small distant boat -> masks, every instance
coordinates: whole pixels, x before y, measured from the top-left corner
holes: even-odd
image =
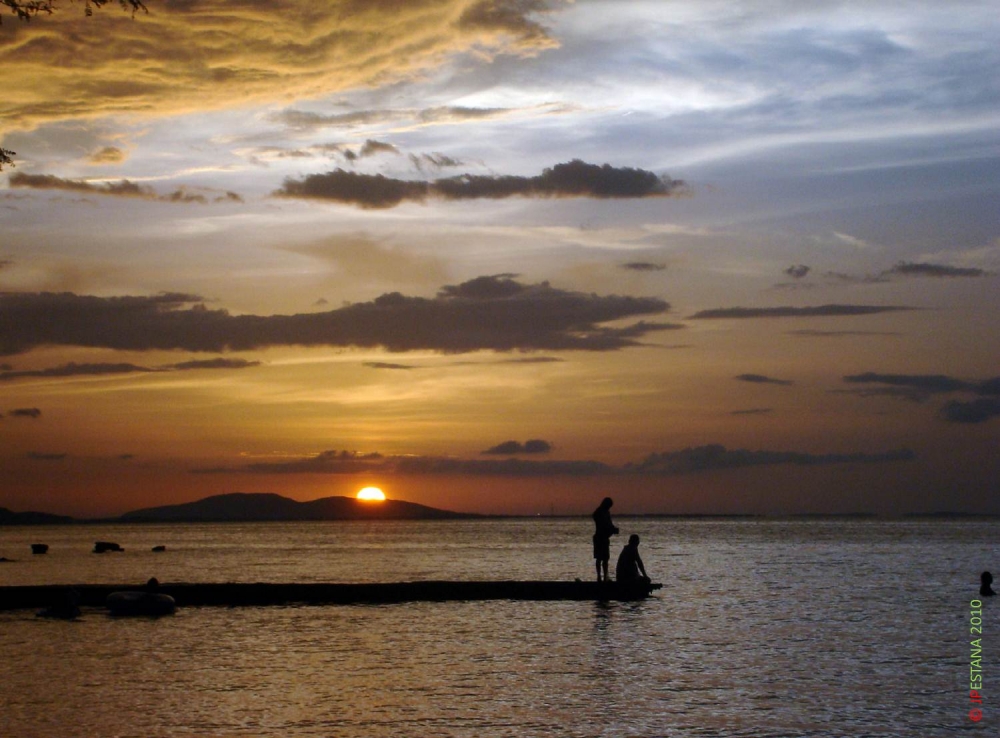
[[[109,594],[104,603],[113,616],[160,616],[175,613],[176,605],[174,598],[163,593],[144,591],[117,591]]]

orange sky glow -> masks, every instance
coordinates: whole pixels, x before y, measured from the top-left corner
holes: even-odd
[[[243,4],[211,0],[195,4],[151,2],[136,18],[109,6],[88,17],[70,2],[26,24],[5,16],[0,32],[0,147],[13,153],[0,175],[0,507],[98,517],[229,492],[276,492],[302,501],[378,485],[390,497],[458,511],[505,514],[582,514],[611,494],[617,514],[1000,513],[1000,129],[995,84],[999,18],[980,2],[956,9],[918,1],[906,15],[859,2],[754,10],[753,3],[652,3],[598,0],[518,2],[471,0]]]

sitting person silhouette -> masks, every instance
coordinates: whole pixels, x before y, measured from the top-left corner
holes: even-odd
[[[629,537],[628,543],[623,548],[617,561],[616,570],[616,579],[617,583],[649,582],[650,580],[645,570],[644,565],[638,551],[640,540],[639,535],[633,534]]]
[[[991,586],[993,579],[992,574],[988,571],[984,571],[981,575],[981,579],[980,596],[993,596],[996,594],[994,590],[992,590]]]

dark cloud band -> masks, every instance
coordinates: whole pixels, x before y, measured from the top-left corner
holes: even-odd
[[[877,384],[891,387],[906,388],[927,394],[946,393],[973,389],[974,385],[968,382],[943,375],[920,375],[886,374],[870,372],[860,374],[843,376],[843,381],[855,384]]]
[[[785,464],[804,466],[853,463],[880,463],[912,460],[915,456],[914,452],[904,449],[880,453],[818,454],[789,451],[770,451],[739,449],[729,449],[717,443],[673,452],[652,454],[631,469],[639,473],[680,474],[723,469],[728,469]]]
[[[940,409],[939,416],[949,422],[972,424],[982,423],[1000,415],[1000,377],[979,381],[967,381],[943,375],[919,375],[867,373],[844,376],[843,381],[854,384],[875,385],[855,392],[865,396],[883,396],[900,398],[917,402],[923,402],[933,395],[959,393],[979,395],[971,401],[951,400]]]
[[[502,199],[513,197],[542,197],[639,198],[672,196],[684,188],[684,183],[641,169],[589,164],[580,160],[573,160],[544,170],[541,175],[532,177],[465,175],[428,181],[412,181],[358,173],[339,169],[326,173],[309,175],[301,179],[287,178],[280,189],[274,192],[276,196],[313,199],[345,203],[372,209],[395,207],[405,201],[423,202],[430,198],[447,200]]]
[[[647,262],[628,262],[620,265],[622,269],[641,272],[647,272],[662,271],[666,269],[666,265],[664,264]]]
[[[0,293],[0,355],[18,354],[43,345],[67,345],[132,350],[173,349],[203,352],[239,351],[275,346],[381,347],[391,351],[428,350],[457,353],[479,350],[614,350],[638,344],[637,338],[666,326],[649,322],[622,327],[607,327],[605,323],[641,315],[663,313],[670,305],[656,298],[587,294],[557,289],[546,283],[529,285],[500,274],[446,287],[435,298],[409,297],[396,292],[327,312],[273,316],[230,315],[227,311],[208,309],[197,296],[179,294],[115,297],[81,296],[69,293]]]
[[[985,270],[977,268],[956,267],[952,266],[930,263],[899,262],[891,269],[883,273],[884,275],[896,274],[904,276],[909,276],[943,278],[980,277],[988,274]]]
[[[30,452],[29,452],[26,455],[27,458],[38,461],[55,462],[59,462],[65,460],[69,455],[65,453]]]
[[[1000,398],[988,397],[965,402],[954,400],[945,404],[940,413],[943,418],[950,422],[970,424],[976,424],[985,422],[995,417],[1000,417]]]
[[[228,191],[223,194],[209,195],[190,191],[183,187],[166,194],[160,194],[151,188],[140,185],[126,179],[115,182],[106,182],[97,184],[84,180],[67,179],[47,174],[34,174],[15,172],[9,176],[10,187],[49,190],[61,190],[89,194],[140,199],[183,204],[207,204],[211,202],[243,202],[243,198],[237,193]]]
[[[521,477],[632,475],[675,475],[717,470],[789,464],[802,466],[884,463],[913,460],[916,454],[905,449],[880,453],[816,454],[802,452],[729,449],[721,445],[713,444],[676,451],[651,454],[639,462],[616,466],[590,460],[537,460],[515,459],[492,460],[418,456],[384,456],[378,453],[362,454],[346,451],[329,451],[299,461],[253,464],[241,467],[201,469],[196,473],[219,473],[242,472],[266,474],[296,474],[301,473],[344,474],[367,473],[410,475],[514,476]]]
[[[735,379],[741,381],[750,383],[789,386],[795,384],[790,380],[784,380],[770,377],[758,374],[747,373],[736,376]]]
[[[545,454],[551,451],[552,446],[549,442],[539,439],[532,439],[522,443],[512,440],[504,442],[483,451],[482,454],[493,455]]]

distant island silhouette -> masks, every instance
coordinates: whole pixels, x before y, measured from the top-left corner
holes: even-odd
[[[389,499],[378,502],[367,502],[344,496],[334,496],[301,502],[273,493],[232,493],[213,496],[189,503],[146,508],[126,513],[118,519],[123,522],[218,522],[293,521],[415,519],[446,519],[473,518],[479,516],[434,508],[414,503]]]
[[[6,508],[0,507],[0,525],[51,525],[66,524],[76,522],[71,517],[38,512],[14,512]]]
[[[334,496],[301,502],[274,493],[231,493],[212,496],[188,503],[145,508],[125,513],[121,517],[93,520],[31,512],[16,513],[0,507],[0,525],[44,525],[98,522],[247,522],[348,520],[421,520],[470,519],[484,517],[479,515],[449,511],[404,501],[388,499],[380,502],[367,502],[344,496]]]

